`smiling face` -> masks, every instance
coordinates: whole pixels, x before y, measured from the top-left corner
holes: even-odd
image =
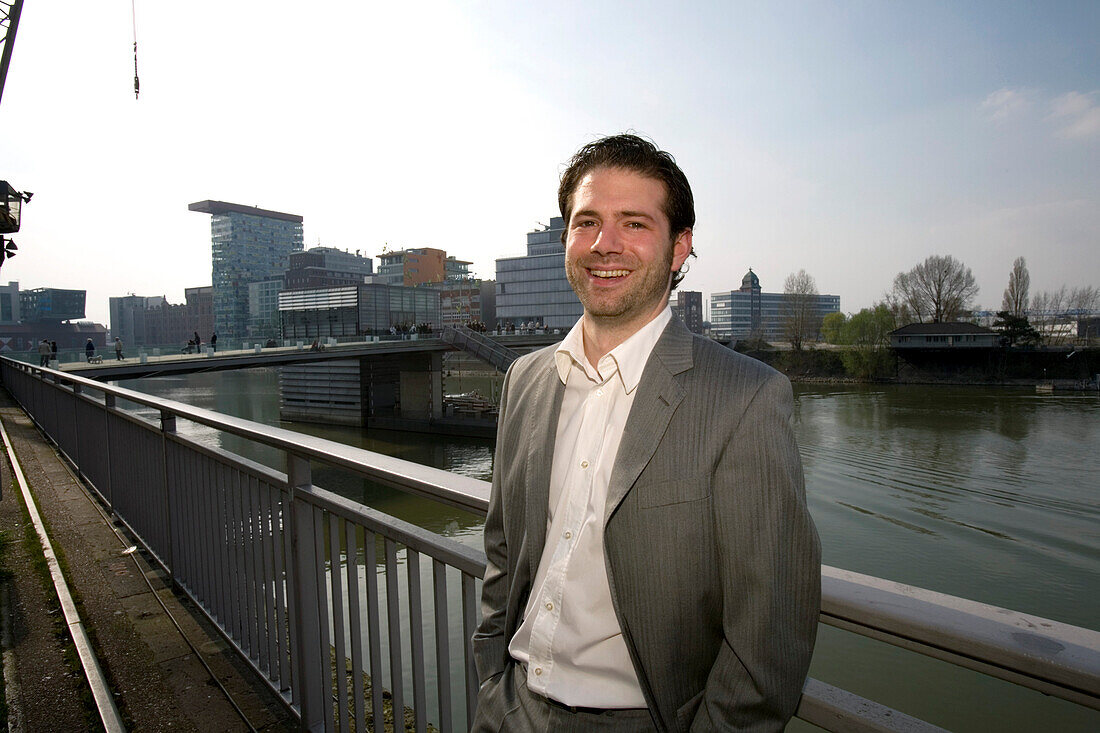
[[[567,233],[565,263],[567,277],[585,309],[586,318],[593,325],[632,333],[655,317],[667,303],[672,273],[680,268],[691,250],[692,231],[688,228],[672,237],[664,208],[666,193],[663,182],[621,168],[596,168],[581,178],[571,197],[572,204]]]

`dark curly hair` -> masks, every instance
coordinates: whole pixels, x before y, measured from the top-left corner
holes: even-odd
[[[558,192],[559,208],[566,226],[561,240],[565,242],[571,214],[573,195],[582,178],[593,170],[601,168],[616,168],[628,170],[663,183],[666,191],[664,212],[670,223],[670,245],[682,231],[695,227],[695,216],[693,196],[689,182],[671,154],[661,150],[652,142],[633,134],[621,134],[603,138],[587,144],[575,153],[561,177]],[[673,275],[671,287],[674,291],[686,273],[686,265]],[[690,255],[695,256],[694,248]]]

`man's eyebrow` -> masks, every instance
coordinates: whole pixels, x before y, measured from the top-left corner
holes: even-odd
[[[619,212],[619,216],[623,218],[644,218],[652,221],[655,220],[654,217],[647,213],[638,211],[623,211]]]

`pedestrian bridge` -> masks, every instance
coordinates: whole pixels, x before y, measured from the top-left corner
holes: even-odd
[[[313,483],[314,466],[328,467],[482,516],[487,509],[488,483],[336,443],[107,385],[77,374],[46,369],[4,358],[0,360],[2,383],[73,466],[81,478],[235,646],[241,656],[288,705],[306,730],[383,730],[384,691],[412,729],[466,730],[476,703],[477,682],[468,641],[478,621],[478,592],[486,561],[480,549],[428,531],[332,493]],[[890,581],[823,566],[820,622],[1100,711],[1100,633]],[[796,716],[829,731],[933,731],[939,728],[815,678],[807,680]],[[285,460],[285,474],[179,434],[180,419],[274,448]],[[154,410],[155,422],[119,407],[120,399]],[[427,343],[394,348],[441,348]]]

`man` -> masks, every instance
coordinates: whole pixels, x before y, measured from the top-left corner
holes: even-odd
[[[40,367],[48,367],[51,354],[51,349],[50,342],[45,339],[41,339],[38,345],[38,352],[40,356]]]
[[[116,360],[120,361],[124,360],[123,349],[123,344],[120,338],[116,336],[114,346],[116,354]]]
[[[485,528],[487,564],[482,603],[483,619],[472,640],[480,687],[474,730],[781,730],[795,709],[812,652],[820,600],[819,543],[805,503],[801,466],[790,423],[793,399],[788,380],[766,366],[689,332],[666,304],[692,248],[693,202],[690,186],[671,156],[632,134],[597,140],[578,151],[560,180],[559,205],[566,224],[566,272],[585,314],[560,344],[520,358],[507,373],[502,399],[491,497]]]

